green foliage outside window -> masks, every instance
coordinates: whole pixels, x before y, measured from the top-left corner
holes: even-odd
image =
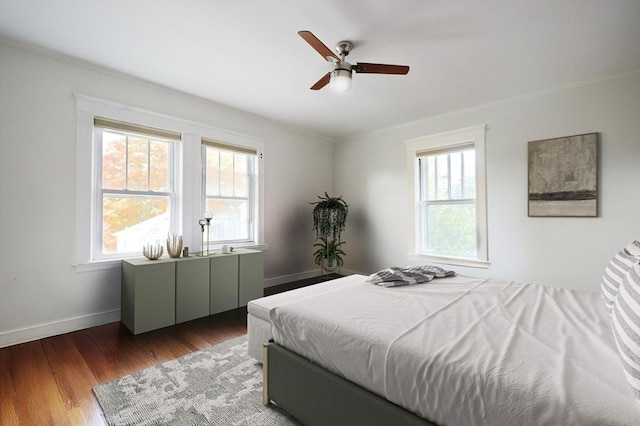
[[[428,252],[433,254],[442,255],[449,255],[457,257],[467,257],[472,258],[477,255],[476,244],[475,208],[474,204],[433,204],[428,207],[427,229],[428,239]]]

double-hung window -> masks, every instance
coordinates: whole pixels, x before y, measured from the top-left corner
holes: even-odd
[[[204,205],[203,210],[212,214],[208,236],[208,245],[215,245],[225,243],[247,243],[256,241],[257,225],[256,221],[257,213],[257,149],[242,147],[227,144],[207,139],[202,139],[203,175],[203,197]]]
[[[484,125],[470,128],[424,137],[407,142],[407,156],[410,169],[410,184],[412,197],[411,210],[412,235],[410,237],[410,254],[420,260],[468,266],[488,267],[486,213],[486,191],[484,162]]]
[[[208,229],[212,246],[230,243],[237,247],[243,246],[267,250],[264,238],[264,156],[266,143],[263,139],[113,102],[76,93],[77,119],[76,171],[76,201],[75,265],[78,271],[119,268],[121,259],[142,256],[142,248],[147,244],[164,245],[169,233],[183,236],[184,245],[196,252],[200,251],[205,233],[199,222],[207,211],[213,214]]]
[[[182,137],[179,133],[103,118],[94,117],[94,205],[92,211],[92,260],[103,260],[119,258],[140,253],[142,246],[149,242],[163,245],[169,233],[177,232],[178,227],[177,172],[177,144]]]

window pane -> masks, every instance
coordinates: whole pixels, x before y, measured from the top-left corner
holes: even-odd
[[[458,257],[468,257],[472,258],[476,257],[476,229],[475,204],[442,204],[436,205],[432,204],[427,207],[427,230],[428,246],[427,251],[432,254],[445,255],[450,255]]]
[[[455,152],[450,154],[449,155],[451,168],[450,172],[451,178],[451,199],[462,199],[462,152]]]
[[[436,188],[436,200],[445,200],[449,199],[449,179],[448,158],[448,154],[442,154],[436,156],[436,171],[437,175]]]
[[[206,195],[211,196],[215,196],[220,195],[220,183],[219,166],[220,152],[219,150],[207,147],[205,153],[206,151]]]
[[[128,163],[127,161],[128,172],[127,189],[132,190],[146,191],[148,188],[148,139],[144,138],[129,136],[128,139]]]
[[[242,154],[235,154],[235,167],[234,174],[235,172],[234,195],[237,197],[248,197],[249,193],[249,185],[248,172],[249,156]]]
[[[417,242],[418,252],[428,252],[428,243],[426,229],[428,221],[428,202],[421,202],[418,206],[418,211],[417,213],[418,221],[417,225],[418,229]]]
[[[436,190],[435,167],[435,158],[432,156],[427,157],[427,158],[427,166],[428,170],[426,176],[427,176],[428,198],[430,200],[436,200]]]
[[[206,210],[213,212],[210,231],[210,241],[222,241],[247,240],[250,238],[249,231],[249,200],[220,199],[206,199]]]
[[[151,140],[149,148],[150,168],[149,184],[150,184],[149,190],[160,192],[168,192],[170,187],[169,184],[169,143],[163,141]]]
[[[476,199],[476,182],[475,175],[476,177],[475,166],[475,151],[473,150],[463,151],[464,169],[464,198],[469,199]]]
[[[105,131],[102,131],[102,188],[123,190],[126,186],[126,136]]]
[[[427,163],[427,158],[418,158],[417,163],[419,176],[418,201],[423,201],[427,199],[428,193],[427,187],[428,185],[427,172],[428,174]]]
[[[158,242],[163,245],[169,231],[169,197],[124,197],[103,195],[103,215],[102,254],[141,252],[143,244]]]
[[[220,195],[225,196],[233,196],[234,159],[234,153],[227,151],[220,151]]]

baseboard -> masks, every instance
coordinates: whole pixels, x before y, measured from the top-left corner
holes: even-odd
[[[348,276],[349,275],[365,275],[367,276],[371,274],[366,274],[364,273],[351,270],[342,268],[339,272],[342,275]]]
[[[120,308],[119,309],[81,316],[48,323],[0,333],[0,348],[53,336],[109,323],[113,322],[120,321]]]
[[[321,275],[320,268],[310,271],[271,278],[264,280],[264,286],[265,288],[279,285],[301,280],[317,277]],[[349,275],[360,274],[359,272],[355,272],[347,269],[341,269],[336,272],[342,275]]]
[[[319,268],[314,270],[300,273],[293,274],[270,278],[264,280],[264,286],[265,288],[279,285],[292,282],[311,278],[315,277],[320,276],[321,273]]]

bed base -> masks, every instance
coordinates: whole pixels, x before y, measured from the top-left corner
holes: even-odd
[[[269,405],[272,401],[307,426],[322,425],[349,425],[386,426],[396,424],[411,426],[436,426],[436,425],[333,373],[273,342],[267,342],[263,348],[263,405]]]

